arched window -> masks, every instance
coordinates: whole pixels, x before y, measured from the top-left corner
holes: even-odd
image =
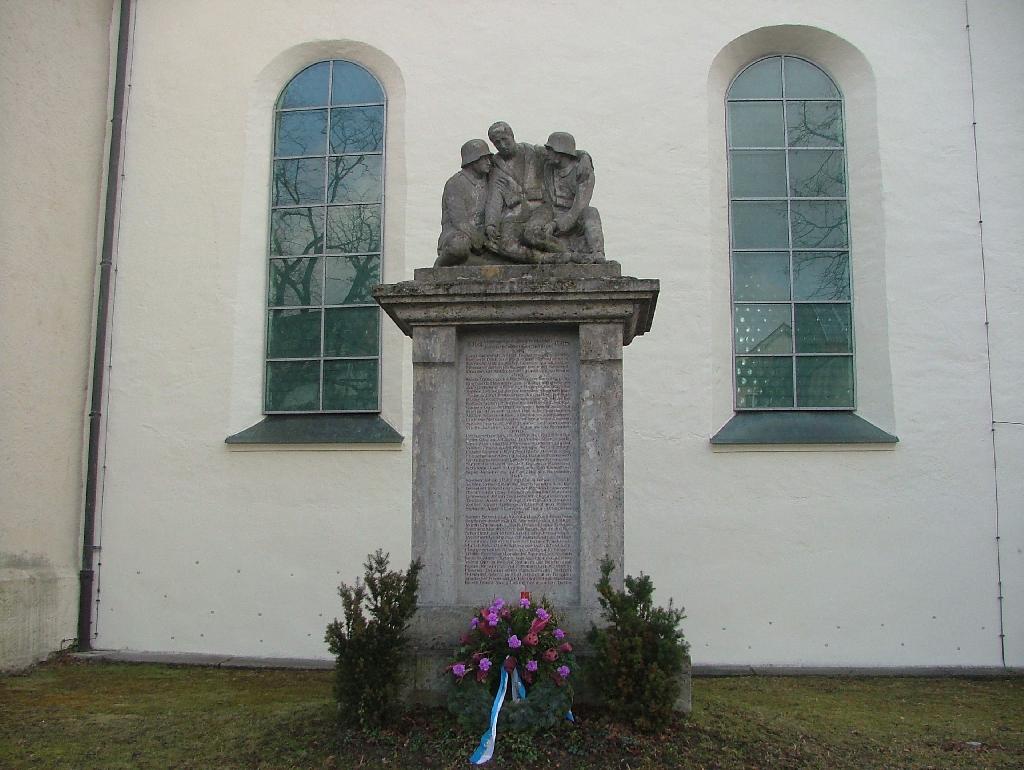
[[[380,407],[380,313],[369,291],[381,276],[386,97],[380,84],[366,69],[352,62],[338,60],[315,63],[296,75],[283,90],[276,104],[270,222],[264,409],[265,413],[376,412]]]
[[[792,56],[771,56],[751,63],[735,77],[727,94],[735,403],[736,410],[854,409],[855,386],[846,167],[842,95],[831,78],[811,62]]]

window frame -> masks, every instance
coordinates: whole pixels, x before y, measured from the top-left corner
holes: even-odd
[[[850,219],[850,194],[849,153],[845,95],[827,68],[806,57],[787,53],[772,53],[757,57],[739,68],[729,81],[723,99],[726,161],[727,225],[728,230],[729,268],[730,363],[733,411],[738,415],[761,412],[784,413],[853,413],[857,408],[857,355],[854,313],[853,258],[853,228]],[[745,357],[789,358],[793,403],[779,406],[740,406],[738,360]],[[788,305],[791,339],[789,353],[764,353],[740,352],[737,343],[737,307],[743,305]],[[846,357],[850,363],[850,404],[800,406],[798,395],[798,360],[813,357]],[[799,305],[823,305],[844,305],[849,308],[849,352],[798,352],[796,310]],[[788,300],[737,300],[736,271],[736,253],[771,253],[785,253],[788,258]],[[846,277],[849,299],[833,300],[796,300],[794,263],[797,253],[846,253]],[[734,203],[747,201],[773,201],[785,203],[787,244],[784,248],[763,246],[758,248],[736,248]],[[838,247],[799,247],[795,244],[793,226],[793,201],[840,201],[844,208],[846,235],[845,245]],[[818,151],[837,150],[842,152],[844,196],[797,196],[793,194],[793,179],[790,168],[792,151]],[[785,161],[785,196],[740,196],[734,194],[734,151],[780,151]],[[806,101],[838,102],[843,139],[838,145],[790,145],[787,104]],[[782,145],[758,147],[751,145],[732,146],[732,130],[731,103],[777,102],[782,108]],[[790,97],[786,90],[786,59],[798,60],[814,68],[828,79],[837,94],[833,97]],[[778,58],[781,82],[779,96],[732,96],[736,81],[759,63]]]
[[[359,61],[334,57],[310,62],[293,74],[277,94],[271,113],[271,147],[268,176],[267,234],[264,252],[266,261],[264,276],[261,413],[269,417],[309,416],[381,415],[383,400],[383,321],[381,308],[374,301],[327,305],[327,262],[330,258],[377,255],[379,280],[383,279],[386,238],[385,218],[387,189],[388,94],[380,78],[368,67]],[[326,363],[332,361],[367,361],[376,363],[375,404],[372,408],[346,409],[324,409]],[[334,203],[329,202],[330,168],[332,158],[365,155],[380,157],[380,204],[362,202]],[[318,409],[269,410],[269,372],[271,362],[318,362]],[[352,308],[372,308],[376,314],[375,355],[325,356],[327,310]],[[328,246],[328,223],[331,207],[379,205],[379,249],[374,252],[331,252]],[[320,305],[277,305],[271,303],[273,261],[284,259],[315,259],[323,261],[318,270],[321,276]],[[271,321],[274,312],[284,310],[319,310],[319,355],[294,357],[270,355]],[[332,113],[340,109],[379,106],[383,110],[379,151],[333,153],[331,145]],[[276,167],[280,160],[324,159],[324,198],[322,202],[275,205]],[[274,213],[289,209],[320,208],[324,211],[319,249],[314,253],[287,255],[274,254]],[[278,126],[282,113],[325,111],[323,154],[278,155]],[[363,71],[376,85],[382,97],[379,101],[334,102],[334,73],[336,64],[350,65]],[[324,104],[283,107],[283,100],[288,89],[304,73],[322,64],[328,64],[327,98]]]

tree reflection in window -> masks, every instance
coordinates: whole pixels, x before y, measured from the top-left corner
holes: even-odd
[[[267,354],[264,409],[268,412],[322,412],[377,411],[379,407],[379,312],[369,289],[380,281],[382,248],[383,194],[386,99],[380,84],[366,69],[354,63],[337,60],[315,63],[295,76],[280,94],[275,112],[269,243]]]
[[[834,82],[818,66],[795,56],[768,56],[749,65],[734,79],[727,96],[727,134],[728,138],[736,409],[852,409],[854,405],[853,349],[847,180],[842,96]]]

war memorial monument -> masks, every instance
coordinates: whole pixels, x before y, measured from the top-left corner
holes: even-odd
[[[441,230],[434,267],[415,269],[414,280],[375,287],[374,298],[412,342],[414,387],[412,517],[412,555],[422,560],[418,611],[412,629],[417,655],[414,699],[431,701],[442,686],[438,675],[465,620],[496,596],[545,595],[557,604],[563,623],[578,641],[600,614],[595,587],[602,558],[609,555],[616,564],[615,580],[621,588],[623,557],[623,347],[651,328],[660,282],[622,276],[619,263],[606,259],[600,215],[591,204],[595,181],[594,162],[567,132],[553,132],[543,146],[518,143],[509,125],[498,121],[487,133],[496,153],[481,139],[470,140],[461,147],[461,169],[444,185]]]

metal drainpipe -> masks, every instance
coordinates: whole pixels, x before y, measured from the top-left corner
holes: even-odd
[[[98,503],[98,480],[100,463],[102,403],[105,387],[108,330],[117,208],[120,190],[124,121],[126,109],[127,70],[130,51],[132,0],[121,0],[107,175],[107,184],[101,253],[89,419],[89,433],[83,528],[82,567],[80,571],[80,587],[78,633],[78,650],[91,650],[91,632],[93,620],[93,600],[95,577],[94,560],[98,546],[96,542],[96,515]]]

